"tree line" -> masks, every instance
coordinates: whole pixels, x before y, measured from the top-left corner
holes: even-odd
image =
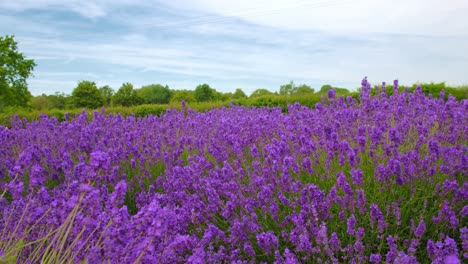
[[[270,90],[261,88],[256,90],[248,97],[241,88],[237,88],[234,92],[220,92],[213,88],[208,84],[200,84],[193,90],[182,90],[170,89],[167,85],[155,84],[146,85],[136,89],[131,83],[123,83],[117,91],[107,85],[98,88],[94,81],[80,81],[77,86],[70,95],[57,92],[52,95],[42,95],[31,98],[31,107],[37,110],[83,108],[89,108],[93,109],[101,107],[120,106],[124,106],[128,107],[145,104],[168,104],[172,102],[179,102],[184,101],[189,103],[196,102],[220,102],[273,95],[279,95],[284,96],[304,94],[314,94],[315,90],[310,86],[303,84],[296,86],[293,81],[287,84],[280,86],[279,92],[271,92]],[[320,89],[319,93],[323,93],[332,88],[332,85],[325,85]],[[349,91],[341,88],[341,92],[347,93]]]

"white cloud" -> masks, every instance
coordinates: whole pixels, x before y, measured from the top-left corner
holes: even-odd
[[[135,4],[139,4],[140,1],[134,0],[116,0],[112,1],[108,0],[99,1],[93,0],[17,0],[13,1],[0,1],[0,9],[5,9],[19,11],[34,9],[54,9],[67,10],[88,18],[96,18],[106,16],[114,7],[127,6]]]

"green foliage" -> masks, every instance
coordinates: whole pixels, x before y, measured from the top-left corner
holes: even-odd
[[[224,93],[216,91],[215,89],[211,88],[212,92],[212,97],[210,101],[228,101],[232,99],[232,96],[233,94],[229,92],[228,93]]]
[[[110,86],[106,85],[100,88],[99,87],[99,92],[100,92],[102,97],[104,101],[104,106],[107,107],[111,105],[112,99],[113,94],[114,96],[114,91]]]
[[[412,92],[417,89],[418,86],[420,86],[422,92],[433,97],[439,98],[443,90],[444,92],[444,99],[447,100],[449,95],[453,96],[458,100],[468,99],[468,86],[453,87],[447,86],[445,82],[437,83],[432,82],[430,83],[426,83],[414,84],[411,86],[399,85],[398,92],[401,93],[406,89],[410,92]],[[388,96],[392,95],[395,91],[393,85],[385,85],[385,91]],[[371,92],[374,96],[376,93],[376,88],[374,87],[371,90]],[[378,86],[380,91],[382,88],[382,86]]]
[[[114,95],[112,99],[113,105],[120,106],[132,106],[140,104],[141,100],[138,96],[136,91],[134,89],[132,84],[128,83],[124,83]]]
[[[141,105],[134,107],[132,112],[138,117],[144,117],[148,115],[160,116],[163,113],[167,111],[165,110],[169,107],[166,105]]]
[[[216,100],[225,101],[229,101],[233,99],[233,93],[231,92],[224,93],[220,92],[215,92],[220,95],[215,98]]]
[[[59,109],[63,110],[66,109],[71,102],[70,103],[70,98],[68,97],[63,93],[62,93],[57,92],[53,95],[48,96],[49,104],[50,109]]]
[[[31,107],[36,110],[42,111],[47,110],[50,108],[49,105],[49,100],[45,94],[42,94],[42,95],[34,97],[31,100]]]
[[[313,108],[317,102],[321,102],[321,95],[313,93],[309,94],[294,94],[289,96],[285,96],[276,94],[269,94],[261,96],[251,97],[247,100],[243,101],[235,101],[236,103],[238,102],[243,105],[249,106],[262,107],[281,107],[284,113],[288,111],[288,105],[293,104],[296,102],[300,103],[301,105]]]
[[[282,95],[304,94],[310,94],[314,93],[314,89],[309,86],[305,84],[302,84],[298,86],[295,85],[293,81],[290,81],[290,83],[285,85],[280,86],[280,90],[279,94]]]
[[[7,36],[3,37],[0,36],[0,111],[9,106],[15,106],[26,107],[32,96],[28,90],[26,80],[30,75],[36,65],[32,59],[27,59],[23,54],[18,51],[18,48],[13,36]]]
[[[64,110],[74,106],[73,105],[72,98],[68,96],[63,93],[56,92],[54,95],[47,95],[43,94],[39,96],[33,97],[30,104],[33,109],[41,111],[52,109],[57,109]]]
[[[305,84],[303,84],[301,85],[296,87],[294,93],[295,94],[313,94],[315,92],[314,89],[309,86]]]
[[[280,88],[279,94],[282,95],[290,95],[294,93],[295,85],[293,81],[289,81],[291,82],[289,84],[281,85]]]
[[[444,90],[444,99],[447,100],[449,93],[453,96],[458,100],[464,99],[468,97],[468,89],[463,89],[462,87],[458,88],[452,87],[448,87],[445,82],[437,83],[436,83],[430,82],[432,83],[414,84],[409,88],[409,91],[413,91],[418,87],[416,86],[421,86],[422,92],[426,94],[430,94],[434,97],[440,97],[441,91]]]
[[[213,89],[207,84],[202,84],[197,86],[194,92],[194,96],[196,101],[199,102],[204,102],[211,101],[214,99],[215,93],[214,89]]]
[[[267,89],[262,88],[255,90],[250,96],[250,98],[261,97],[261,96],[272,95],[273,93]]]
[[[136,90],[137,94],[141,99],[144,104],[166,104],[170,102],[171,100],[172,93],[168,86],[163,86],[159,84],[154,84],[150,85],[144,86],[139,89]]]
[[[242,89],[238,88],[237,88],[232,96],[233,99],[238,99],[247,98],[247,96]]]
[[[320,90],[319,93],[323,94],[327,93],[328,90],[333,89],[335,90],[337,94],[348,94],[351,92],[348,89],[344,88],[342,88],[334,87],[328,84],[324,85],[323,85]]]
[[[172,94],[171,102],[180,102],[183,100],[188,103],[191,103],[196,101],[195,98],[194,91],[188,90],[174,90],[173,89]]]
[[[96,82],[86,81],[80,81],[77,87],[73,90],[72,95],[72,103],[74,107],[79,108],[89,108],[93,109],[104,106],[104,101],[101,94],[96,86]]]
[[[325,93],[329,90],[333,88],[331,85],[327,84],[326,84],[322,86],[319,92],[321,93]]]

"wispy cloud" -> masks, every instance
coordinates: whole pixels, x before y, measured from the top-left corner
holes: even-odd
[[[453,0],[449,2],[437,0],[396,0],[392,1],[380,0],[308,0],[304,1],[296,0],[281,0],[259,1],[252,2],[248,0],[230,1],[204,0],[174,0],[167,3],[175,7],[182,6],[187,9],[216,14],[226,17],[236,17],[257,24],[292,30],[319,30],[325,32],[348,33],[385,33],[439,35],[468,35],[468,19],[465,14],[468,10],[468,2],[464,0]]]

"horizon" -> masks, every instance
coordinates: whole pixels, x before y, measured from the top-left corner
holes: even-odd
[[[443,82],[455,86],[468,84],[468,76],[463,72],[468,66],[468,17],[463,15],[468,9],[468,1],[454,0],[448,4],[435,0],[394,1],[390,3],[369,0],[263,1],[250,2],[245,0],[235,2],[207,0],[183,1],[131,1],[123,0],[110,2],[45,0],[41,2],[22,0],[0,3],[0,29],[3,35],[14,35],[20,52],[37,63],[32,77],[28,79],[29,90],[34,95],[61,93],[70,94],[80,80],[95,81],[99,87],[109,84],[115,91],[125,82],[132,83],[135,88],[152,84],[168,85],[172,89],[192,90],[199,84],[206,83],[217,90],[224,93],[240,88],[248,95],[260,87],[274,92],[291,80],[298,84],[306,84],[316,89],[327,84],[352,90],[358,87],[362,78],[367,75],[371,83],[391,82],[395,79],[406,85],[421,82]]]

